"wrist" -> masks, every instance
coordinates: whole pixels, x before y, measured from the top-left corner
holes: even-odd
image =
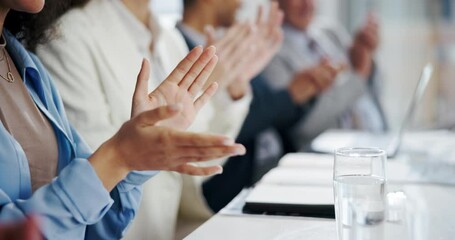
[[[126,162],[121,156],[118,152],[115,143],[114,139],[110,139],[99,147],[88,159],[88,160],[94,169],[106,189],[110,191],[122,180],[127,176],[130,171]]]

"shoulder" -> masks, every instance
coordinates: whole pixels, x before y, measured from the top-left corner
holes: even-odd
[[[102,37],[103,32],[99,30],[102,26],[109,27],[105,22],[110,20],[103,15],[110,11],[108,5],[109,5],[107,0],[92,0],[82,7],[74,8],[62,16],[57,23],[57,29],[55,37],[50,41],[39,46],[37,50],[38,56],[44,60],[47,66],[48,59],[53,59],[60,58],[61,54],[82,55],[91,55],[96,47],[95,43],[97,39]],[[104,12],[99,14],[98,19],[96,19],[95,12]]]
[[[112,5],[106,0],[92,0],[82,7],[75,8],[71,10],[65,14],[59,19],[58,24],[58,34],[65,36],[78,36],[82,37],[84,36],[89,37],[94,34],[100,27],[105,28],[110,28],[110,20],[115,19],[115,15],[112,17],[108,16],[114,14],[114,9]]]

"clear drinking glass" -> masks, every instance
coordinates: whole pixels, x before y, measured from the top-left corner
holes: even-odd
[[[385,188],[386,178],[386,165],[387,159],[385,151],[377,148],[342,148],[335,151],[334,178],[334,191],[337,231],[338,240],[353,240],[357,239],[368,240],[384,239],[384,231],[386,208]]]

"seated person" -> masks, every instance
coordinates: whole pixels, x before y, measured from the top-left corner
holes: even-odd
[[[246,186],[252,185],[257,179],[273,165],[262,166],[258,155],[266,155],[266,159],[278,159],[282,156],[282,152],[275,152],[271,154],[261,154],[257,149],[256,143],[260,133],[266,129],[272,128],[279,129],[286,129],[295,124],[303,116],[311,104],[307,102],[311,97],[319,94],[320,90],[314,86],[313,79],[308,76],[312,71],[329,72],[328,77],[317,79],[319,85],[324,86],[328,85],[332,74],[337,74],[337,67],[327,64],[310,69],[292,82],[287,89],[273,90],[267,84],[263,75],[258,75],[279,49],[282,38],[281,26],[282,14],[277,5],[272,3],[266,21],[261,7],[256,20],[256,34],[265,36],[250,42],[249,38],[238,35],[238,39],[248,44],[249,48],[256,49],[255,54],[246,50],[241,52],[241,60],[246,69],[242,71],[243,82],[251,83],[253,95],[253,100],[250,106],[250,110],[237,137],[237,141],[245,145],[248,151],[247,155],[240,157],[234,157],[228,160],[224,167],[224,172],[205,181],[203,185],[203,191],[205,199],[212,210],[217,212],[231,200]],[[181,32],[190,48],[202,44],[206,44],[206,38],[212,39],[211,35],[203,36],[207,26],[213,26],[218,32],[224,29],[228,37],[238,25],[235,21],[235,14],[240,5],[237,0],[220,1],[184,0],[183,22],[178,23],[177,27]],[[274,150],[276,145],[281,140],[279,136],[273,136],[270,149]],[[276,29],[273,31],[261,31],[262,26],[271,26],[264,29]],[[256,67],[250,67],[249,62],[256,63]],[[252,73],[245,71],[249,69],[258,69]],[[280,41],[273,41],[274,37]]]
[[[278,0],[279,3],[285,14],[283,27],[284,35],[284,41],[281,49],[265,70],[264,74],[270,86],[276,89],[286,88],[299,74],[316,65],[320,65],[326,62],[337,63],[347,66],[342,74],[337,75],[330,87],[323,93],[314,98],[315,103],[308,115],[304,118],[289,131],[285,133],[294,149],[300,150],[320,133],[329,128],[340,128],[359,129],[377,132],[385,131],[388,127],[379,99],[380,82],[378,78],[377,70],[373,60],[374,54],[379,42],[378,31],[378,25],[373,16],[369,16],[368,20],[355,36],[353,40],[349,40],[349,35],[339,26],[332,25],[321,19],[315,19],[315,0]]]
[[[160,170],[171,171],[194,175],[210,175],[222,170],[220,166],[198,167],[188,163],[244,153],[245,149],[223,136],[207,135],[182,132],[193,122],[195,116],[217,89],[215,83],[199,96],[199,92],[216,64],[217,59],[213,46],[204,50],[200,47],[193,49],[156,90],[149,93],[147,87],[150,68],[148,61],[144,60],[137,81],[133,96],[130,120],[126,121],[114,135],[108,139],[93,153],[68,121],[63,104],[50,76],[37,57],[26,50],[19,41],[24,42],[29,49],[34,50],[37,44],[46,40],[56,19],[72,5],[84,4],[84,1],[47,0],[45,10],[39,14],[45,3],[41,0],[25,1],[17,0],[11,1],[1,0],[2,30],[0,45],[2,57],[0,63],[0,140],[2,147],[0,154],[0,224],[6,224],[29,215],[38,215],[41,234],[47,239],[120,239],[136,213],[141,196],[141,185]]]
[[[129,119],[131,96],[134,90],[134,76],[143,57],[150,59],[152,70],[150,76],[149,89],[155,89],[189,51],[182,37],[175,28],[169,29],[162,27],[151,11],[149,0],[142,1],[132,0],[92,0],[81,6],[72,6],[71,10],[60,19],[59,30],[59,37],[37,48],[37,53],[55,80],[70,120],[94,150],[100,145],[121,126],[123,122]],[[129,229],[125,239],[173,239],[180,205],[183,184],[199,184],[197,179],[174,172],[161,172],[143,186],[143,200],[135,220]],[[190,127],[188,131],[216,133],[235,138],[248,111],[251,95],[247,90],[234,96],[230,92],[231,87],[224,83],[223,76],[231,76],[226,74],[216,74],[210,77],[204,87],[215,81],[219,87],[218,91],[206,105]],[[223,46],[217,46],[217,51],[223,52]],[[224,55],[221,63],[226,61],[228,56]],[[194,186],[194,195],[200,194]],[[213,73],[219,72],[218,64]],[[210,164],[216,165],[222,163],[218,161]]]

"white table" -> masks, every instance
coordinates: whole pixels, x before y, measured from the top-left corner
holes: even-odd
[[[201,240],[210,239],[225,240],[258,239],[289,240],[306,239],[331,240],[336,239],[336,228],[334,219],[326,219],[299,217],[259,215],[248,215],[234,212],[232,213],[219,213],[205,223],[185,239],[190,240]],[[414,234],[414,240],[448,240],[455,239],[455,187],[439,185],[409,184],[401,186],[395,185],[390,187],[403,190],[415,201],[414,205],[415,209],[411,217]],[[402,239],[402,231],[407,230],[400,227],[393,229],[394,225],[388,224],[388,230],[387,239]]]
[[[407,239],[420,240],[448,240],[455,239],[455,163],[455,135],[443,133],[438,135],[408,135],[405,146],[406,152],[402,161],[406,163],[407,167],[395,167],[390,164],[388,184],[388,191],[400,190],[405,192],[409,200],[407,217],[408,221],[407,227],[386,223],[386,239],[402,239],[407,230],[411,228],[414,235]],[[248,215],[241,212],[248,191],[244,191],[225,208],[191,234],[184,239],[193,240],[215,239],[219,240],[260,239],[288,240],[299,239],[316,239],[320,240],[331,239],[336,239],[336,227],[334,219],[261,215]],[[421,154],[421,149],[428,149],[439,155],[430,160],[426,160],[429,155]],[[453,161],[441,164],[435,161],[436,158],[446,158]],[[443,145],[434,146],[434,142],[443,142]],[[404,177],[400,173],[406,171],[409,177]]]

